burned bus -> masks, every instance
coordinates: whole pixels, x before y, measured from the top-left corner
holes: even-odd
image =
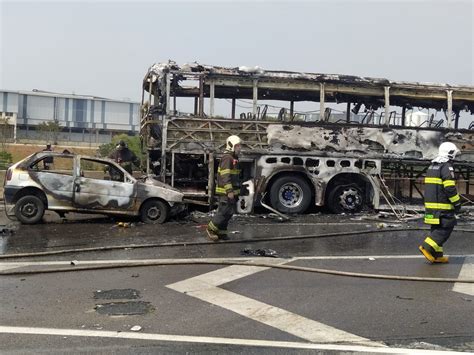
[[[259,67],[244,67],[228,68],[194,63],[182,65],[170,62],[151,65],[143,80],[140,135],[147,154],[147,171],[184,192],[187,202],[208,205],[213,205],[217,164],[229,135],[238,135],[244,142],[241,156],[242,174],[246,192],[239,200],[238,211],[248,213],[261,204],[283,213],[304,213],[312,206],[325,206],[334,213],[357,212],[366,206],[375,209],[411,204],[421,206],[424,174],[440,143],[451,140],[463,151],[455,163],[459,189],[466,201],[472,200],[474,155],[473,140],[474,87],[393,81],[378,78],[266,70]]]

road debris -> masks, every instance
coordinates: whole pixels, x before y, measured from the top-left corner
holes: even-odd
[[[136,325],[131,328],[129,329],[132,331],[138,332],[138,331],[142,330],[142,327],[137,325]]]
[[[381,229],[384,228],[400,228],[403,226],[400,224],[393,224],[381,223],[377,223],[377,228]]]
[[[241,255],[252,256],[272,257],[277,258],[278,254],[275,250],[264,248],[258,249],[254,249],[246,248],[241,251]]]
[[[14,233],[15,232],[14,228],[12,228],[6,225],[0,225],[0,236],[8,236]]]

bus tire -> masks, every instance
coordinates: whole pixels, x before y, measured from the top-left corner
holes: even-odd
[[[312,191],[307,181],[303,177],[292,175],[286,175],[277,178],[271,186],[270,191],[270,200],[272,207],[282,213],[295,214],[304,213],[308,208],[311,202],[312,196]]]
[[[364,196],[363,191],[358,185],[354,184],[349,184],[347,185],[343,185],[335,186],[330,192],[327,199],[327,205],[330,210],[334,213],[338,214],[345,213],[357,213],[361,211],[364,205]]]

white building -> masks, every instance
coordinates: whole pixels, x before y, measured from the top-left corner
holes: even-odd
[[[137,133],[139,126],[139,102],[113,100],[99,97],[45,92],[36,90],[32,91],[16,91],[0,90],[0,117],[16,128],[16,141],[23,141],[43,139],[36,128],[40,123],[51,121],[57,121],[62,129],[56,140],[62,142],[81,143],[79,142],[99,144],[110,141],[112,135],[123,133],[131,135]]]

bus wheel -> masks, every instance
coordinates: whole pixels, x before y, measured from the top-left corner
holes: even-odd
[[[329,194],[327,201],[328,208],[333,212],[338,214],[343,213],[356,213],[361,211],[363,207],[364,203],[364,198],[362,190],[357,185],[351,184],[349,185],[336,186]]]
[[[272,185],[270,191],[270,195],[271,205],[280,212],[292,214],[303,213],[307,210],[311,202],[311,189],[308,183],[302,178],[298,176],[293,176],[287,175],[278,178]]]

